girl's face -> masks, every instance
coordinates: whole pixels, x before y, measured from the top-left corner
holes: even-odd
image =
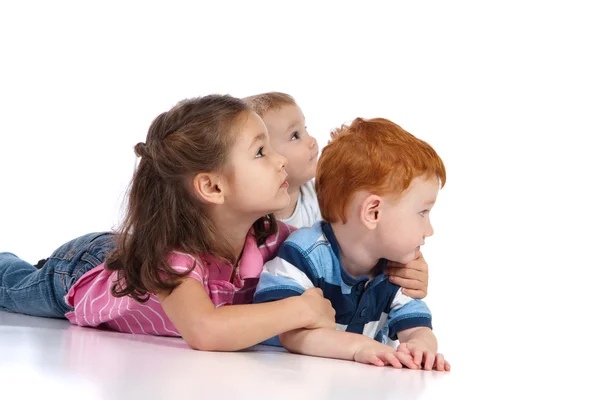
[[[225,193],[225,202],[231,209],[242,213],[255,214],[259,217],[285,208],[290,200],[287,190],[288,186],[286,168],[287,160],[272,149],[266,127],[261,118],[255,112],[250,112],[246,118],[242,116],[224,173],[228,189]]]

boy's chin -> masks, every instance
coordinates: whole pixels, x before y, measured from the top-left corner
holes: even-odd
[[[410,253],[403,256],[399,262],[403,264],[407,264],[415,259],[416,252],[414,251]]]

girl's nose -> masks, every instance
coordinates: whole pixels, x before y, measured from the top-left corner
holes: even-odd
[[[280,169],[286,168],[288,162],[287,158],[279,154],[278,155],[280,158],[279,162],[280,164]]]

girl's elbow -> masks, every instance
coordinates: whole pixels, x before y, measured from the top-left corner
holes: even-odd
[[[200,351],[215,351],[216,347],[214,342],[204,337],[205,338],[195,338],[186,340],[187,343],[192,349]]]
[[[190,333],[183,338],[192,349],[202,351],[220,351],[227,350],[225,345],[226,337],[214,329],[212,324],[199,324],[194,326]]]

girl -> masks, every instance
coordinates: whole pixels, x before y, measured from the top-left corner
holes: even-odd
[[[278,247],[290,233],[290,228],[276,221],[271,213],[288,205],[286,160],[271,149],[267,132],[262,120],[240,100],[229,96],[212,95],[182,102],[156,118],[150,127],[146,141],[135,146],[136,153],[141,159],[130,188],[127,215],[120,231],[116,250],[102,263],[110,250],[111,234],[89,234],[68,243],[57,250],[39,270],[10,253],[0,253],[0,309],[38,316],[67,318],[76,325],[106,328],[128,333],[180,336],[194,349],[231,351],[245,348],[292,329],[324,327],[335,328],[333,309],[317,290],[292,299],[264,304],[249,304],[264,263],[273,257]]]

